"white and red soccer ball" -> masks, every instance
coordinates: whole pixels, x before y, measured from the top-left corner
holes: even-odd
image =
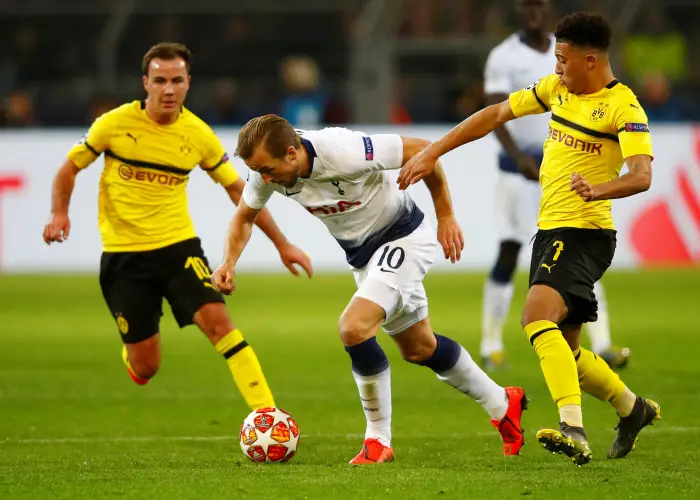
[[[250,413],[241,425],[239,438],[243,453],[251,460],[255,462],[285,462],[290,460],[296,452],[300,435],[297,423],[288,413],[278,408],[270,407],[258,409]]]

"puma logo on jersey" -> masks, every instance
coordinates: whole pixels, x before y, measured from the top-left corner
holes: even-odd
[[[553,264],[550,266],[544,263],[541,266],[541,267],[546,268],[549,272],[551,275],[551,269],[557,264]]]
[[[137,137],[132,134],[129,132],[128,131],[125,135],[130,138],[135,142],[133,143],[137,143]]]
[[[559,101],[559,105],[562,106],[563,106],[563,100],[561,95],[559,93],[557,96]]]

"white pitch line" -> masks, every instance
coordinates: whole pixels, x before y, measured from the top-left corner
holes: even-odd
[[[103,442],[107,443],[144,442],[201,442],[234,441],[239,437],[231,434],[230,436],[161,436],[101,437],[76,437],[54,438],[10,438],[0,439],[0,447],[3,443],[14,444],[30,444],[95,443]],[[472,432],[474,433],[426,434],[404,434],[394,435],[395,438],[413,438],[417,439],[436,438],[458,439],[462,438],[494,436],[494,432]],[[365,434],[353,433],[337,433],[335,434],[302,434],[302,439],[362,439]],[[700,433],[700,426],[665,426],[659,425],[652,430],[653,433]]]

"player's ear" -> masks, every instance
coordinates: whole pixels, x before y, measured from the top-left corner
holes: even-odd
[[[292,160],[296,159],[297,155],[297,151],[295,147],[293,146],[289,146],[287,152],[287,157],[291,160]]]
[[[145,89],[147,93],[148,91],[148,77],[147,75],[143,75],[142,80],[143,81],[144,91]]]
[[[586,65],[586,66],[588,70],[592,70],[596,66],[597,60],[597,54],[593,53],[589,53],[585,55]]]

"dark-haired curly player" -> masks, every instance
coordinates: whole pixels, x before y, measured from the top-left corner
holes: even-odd
[[[609,63],[610,27],[601,16],[580,12],[565,17],[557,24],[555,53],[557,60],[555,74],[550,75],[471,116],[409,161],[403,168],[397,181],[403,189],[432,172],[439,157],[460,146],[480,138],[509,121],[521,116],[552,111],[540,174],[542,194],[530,270],[530,287],[522,315],[522,324],[528,339],[536,350],[546,382],[559,410],[560,429],[541,429],[536,437],[547,450],[568,456],[577,466],[590,462],[593,456],[583,426],[580,389],[611,404],[619,415],[618,433],[608,452],[608,458],[623,458],[633,449],[640,431],[660,417],[660,408],[656,402],[635,395],[600,357],[579,345],[581,324],[596,320],[598,307],[592,287],[610,266],[616,246],[616,233],[611,214],[611,200],[630,196],[646,191],[651,183],[652,144],[646,115],[632,91],[615,79]],[[619,175],[624,162],[630,171]]]

